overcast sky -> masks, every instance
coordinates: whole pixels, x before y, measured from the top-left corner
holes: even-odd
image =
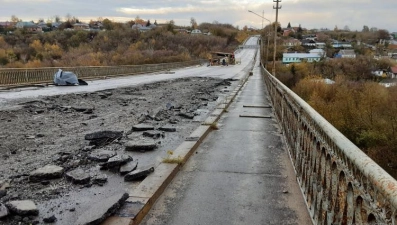
[[[249,27],[262,28],[262,18],[247,11],[251,10],[260,15],[264,15],[267,20],[275,21],[274,0],[182,0],[96,0],[0,0],[0,21],[10,21],[12,14],[25,21],[36,21],[41,18],[45,20],[52,18],[56,15],[63,19],[69,14],[85,22],[98,19],[100,17],[120,22],[132,20],[138,16],[142,19],[163,23],[174,20],[177,25],[189,25],[192,17],[199,23],[210,22],[228,23],[241,28],[246,25]],[[282,8],[279,12],[279,20],[284,28],[290,22],[292,26],[301,26],[308,29],[317,28],[325,28],[332,29],[336,26],[341,29],[347,26],[352,30],[362,30],[364,25],[381,29],[386,29],[392,32],[397,31],[397,22],[396,18],[397,0],[384,0],[380,1],[370,0],[282,0],[281,4]],[[264,19],[264,25],[270,23]]]

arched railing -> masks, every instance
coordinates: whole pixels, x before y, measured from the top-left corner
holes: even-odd
[[[291,159],[303,194],[314,224],[397,224],[397,181],[357,147],[298,96],[273,76],[262,66],[262,74],[265,80],[272,101],[276,116],[282,128]]]

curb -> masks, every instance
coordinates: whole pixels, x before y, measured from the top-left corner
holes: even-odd
[[[101,225],[136,225],[140,223],[147,214],[164,190],[177,174],[181,167],[186,163],[189,158],[201,143],[212,130],[212,125],[215,124],[226,111],[249,78],[249,71],[240,81],[240,82],[232,92],[223,99],[221,101],[216,108],[202,124],[197,129],[192,132],[188,138],[177,147],[170,158],[173,159],[181,163],[175,164],[161,162],[155,169],[155,171],[147,177],[135,188],[129,191],[129,197],[126,201],[123,211],[123,217],[119,216],[112,216],[106,219]]]

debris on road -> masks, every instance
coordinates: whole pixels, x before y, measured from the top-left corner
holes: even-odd
[[[77,220],[76,225],[97,225],[104,221],[107,217],[111,215],[124,204],[127,199],[128,199],[129,195],[128,193],[124,193],[122,194],[118,194],[103,200],[104,201],[98,202],[92,202],[92,206],[88,211],[84,211]]]
[[[97,131],[99,132],[90,133],[85,135],[85,140],[89,140],[90,141],[90,145],[101,146],[108,144],[114,141],[122,138],[123,134],[123,132],[121,131]]]
[[[156,149],[158,146],[158,144],[153,140],[140,140],[136,141],[130,141],[126,143],[125,144],[125,150],[128,151],[140,151],[142,152]]]
[[[39,182],[43,180],[54,179],[61,178],[64,172],[64,168],[54,165],[47,165],[34,171],[30,173],[29,180],[32,182]]]
[[[35,216],[39,214],[39,211],[36,205],[33,201],[27,200],[24,200],[20,201],[11,201],[5,204],[11,213],[22,216],[27,216],[31,215]]]
[[[200,124],[190,119],[200,110],[212,111],[216,106],[216,102],[208,103],[217,100],[226,84],[219,86],[220,80],[213,78],[196,78],[185,78],[95,92],[78,93],[1,101],[0,108],[0,156],[2,160],[0,168],[0,202],[4,203],[28,199],[34,202],[40,210],[40,214],[26,222],[29,216],[19,216],[9,211],[7,216],[0,204],[0,215],[5,215],[1,222],[8,224],[44,224],[43,219],[56,215],[57,223],[68,224],[75,224],[79,213],[83,212],[92,204],[87,199],[97,202],[119,193],[140,182],[149,171],[138,173],[137,168],[155,164],[160,159],[166,156],[166,151],[179,145]],[[143,153],[138,150],[126,151],[125,143],[138,141],[151,140],[151,145],[157,144],[156,150]],[[62,175],[49,173],[46,175],[35,175],[34,171],[47,165],[56,166],[63,169]],[[81,176],[76,183],[70,175],[75,170],[80,171]],[[124,182],[124,174],[130,174],[125,180],[133,179],[133,184]],[[163,131],[159,128],[174,127],[176,131]],[[188,114],[188,117],[180,116],[180,112]],[[37,182],[30,182],[36,178]],[[81,178],[83,184],[79,184]]]
[[[166,125],[159,128],[160,131],[169,132],[176,132],[176,128],[169,125]]]
[[[133,158],[131,156],[127,155],[117,155],[109,159],[106,163],[101,166],[107,168],[109,168],[107,169],[118,167],[125,164],[126,163],[133,160]]]
[[[66,177],[71,180],[74,184],[85,184],[89,183],[91,178],[89,174],[86,173],[83,169],[79,168],[76,169],[66,173]]]
[[[119,171],[121,175],[124,175],[135,170],[137,168],[138,162],[137,160],[132,160],[134,161],[131,161],[125,164],[120,167],[120,171]]]
[[[106,162],[111,158],[117,154],[116,152],[107,150],[99,150],[91,152],[88,158],[94,161],[102,162]]]
[[[143,169],[139,169],[131,172],[124,176],[124,181],[133,181],[143,178],[141,177],[145,177],[151,173],[154,172],[154,167],[149,167],[151,168]]]
[[[149,124],[136,124],[138,125],[134,125],[132,128],[133,131],[143,131],[154,130],[154,126]]]

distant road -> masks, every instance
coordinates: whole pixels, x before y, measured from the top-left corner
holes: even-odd
[[[240,78],[243,74],[242,72],[247,69],[246,67],[252,63],[257,49],[244,49],[237,53],[236,54],[236,58],[241,59],[241,64],[225,66],[215,66],[207,67],[207,65],[197,66],[186,68],[173,70],[174,74],[157,73],[151,74],[145,74],[129,76],[100,80],[88,81],[89,85],[87,86],[64,86],[62,87],[56,86],[14,89],[9,91],[0,92],[0,107],[8,101],[13,99],[26,98],[34,98],[40,96],[50,96],[64,94],[87,92],[93,92],[102,90],[119,88],[138,85],[172,79],[191,77],[215,77],[223,79],[232,78]],[[251,37],[246,43],[246,45],[256,45],[258,38],[256,37]]]

